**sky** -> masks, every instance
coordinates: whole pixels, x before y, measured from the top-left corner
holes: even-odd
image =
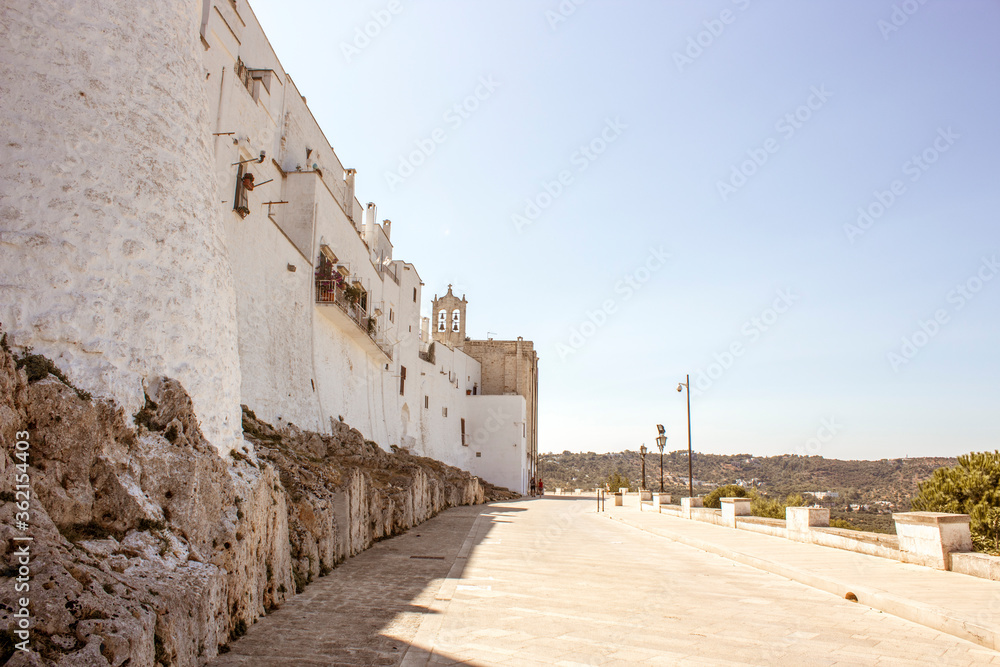
[[[393,222],[394,257],[414,263],[424,282],[424,309],[451,284],[468,298],[467,335],[533,341],[539,356],[539,452],[654,449],[657,423],[666,425],[668,451],[687,448],[687,401],[677,385],[690,375],[692,447],[696,452],[813,455],[845,459],[945,456],[1000,448],[1000,162],[1000,2],[916,0],[654,2],[650,0],[384,0],[370,1],[252,0],[251,8],[345,167],[358,169],[357,196]]]

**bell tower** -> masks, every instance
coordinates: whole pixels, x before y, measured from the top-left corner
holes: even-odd
[[[464,345],[466,328],[466,312],[467,302],[464,295],[460,299],[453,294],[451,285],[449,283],[447,294],[439,298],[436,294],[432,302],[431,332],[433,341],[441,343],[453,349],[462,349]]]

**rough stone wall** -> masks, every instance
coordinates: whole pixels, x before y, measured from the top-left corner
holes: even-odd
[[[0,563],[0,661],[10,665],[201,665],[261,616],[311,581],[378,540],[406,529],[452,505],[484,502],[484,487],[469,474],[431,460],[385,451],[339,421],[329,437],[291,428],[278,431],[247,414],[245,424],[260,453],[246,443],[222,459],[200,431],[190,398],[177,381],[159,377],[147,382],[144,407],[131,417],[110,401],[82,399],[76,391],[50,374],[30,384],[7,351],[0,350]],[[16,431],[29,432],[32,499],[30,503],[32,652],[9,653],[16,593],[12,578],[17,572],[13,490],[17,471],[12,458]]]
[[[153,3],[124,0],[4,1],[0,16],[0,96],[4,101],[4,138],[0,145],[0,262],[5,271],[0,291],[0,320],[17,341],[55,359],[76,384],[98,395],[113,397],[130,415],[143,406],[143,380],[162,374],[179,379],[190,393],[207,439],[224,453],[240,442],[239,377],[233,283],[221,232],[220,207],[209,142],[210,136],[199,36],[201,3],[194,0],[165,0]]]

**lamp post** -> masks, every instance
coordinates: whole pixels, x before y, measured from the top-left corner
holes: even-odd
[[[691,436],[691,424],[690,401],[690,377],[688,373],[685,382],[678,384],[677,391],[681,393],[682,389],[687,389],[687,411],[688,433],[689,472],[689,497],[693,497],[693,470],[692,459]]]
[[[658,432],[658,436],[656,439],[657,446],[660,454],[660,493],[664,493],[663,476],[663,454],[667,438],[665,435],[665,430],[663,425],[657,425]]]
[[[642,481],[641,490],[645,490],[646,486],[645,485],[646,478],[645,471],[645,459],[647,452],[646,445],[642,444],[639,450],[641,456],[642,468]]]

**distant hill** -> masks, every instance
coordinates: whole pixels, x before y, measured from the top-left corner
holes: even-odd
[[[701,495],[720,485],[734,483],[755,486],[767,495],[784,496],[790,493],[824,492],[831,491],[838,494],[837,499],[823,504],[845,506],[851,503],[870,504],[878,502],[891,503],[898,512],[908,510],[910,500],[917,492],[918,484],[926,479],[939,467],[956,465],[956,458],[928,457],[866,461],[827,459],[819,456],[788,455],[761,457],[748,454],[728,455],[703,454],[695,452],[693,460],[696,495]],[[619,471],[637,485],[641,477],[639,453],[634,451],[605,454],[564,452],[560,454],[543,454],[539,456],[539,473],[547,488],[593,488],[603,484],[610,474]],[[686,495],[688,464],[686,449],[663,454],[665,490]],[[659,489],[659,453],[654,451],[646,456],[646,486],[652,489]]]

